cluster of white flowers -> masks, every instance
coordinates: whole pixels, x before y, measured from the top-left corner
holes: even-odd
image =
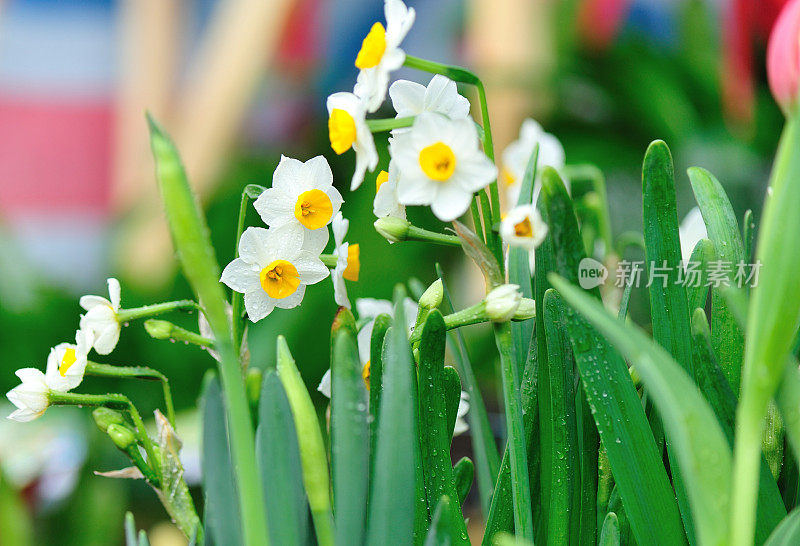
[[[25,368],[15,371],[21,383],[5,395],[18,408],[7,417],[16,421],[30,421],[42,415],[49,405],[51,392],[67,392],[76,388],[82,382],[87,365],[89,352],[93,349],[99,354],[109,354],[115,347],[119,339],[121,326],[117,316],[120,309],[121,289],[117,279],[108,279],[109,299],[93,295],[80,297],[80,306],[87,312],[80,317],[80,326],[75,335],[75,343],[60,343],[50,350],[47,360],[45,374],[39,368]]]

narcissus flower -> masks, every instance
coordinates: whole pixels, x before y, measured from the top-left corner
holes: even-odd
[[[93,295],[87,295],[80,298],[80,306],[88,312],[80,318],[80,329],[91,330],[94,338],[94,349],[98,354],[106,355],[112,352],[118,342],[121,328],[117,315],[120,309],[121,291],[119,280],[110,277],[107,281],[109,293],[109,299]]]
[[[22,383],[6,394],[8,400],[14,404],[17,409],[9,415],[8,419],[23,422],[30,421],[39,417],[44,413],[49,405],[49,389],[47,385],[45,375],[37,368],[23,368],[15,372]]]
[[[289,226],[301,233],[316,231],[328,235],[326,227],[338,212],[343,201],[341,194],[333,185],[333,176],[327,160],[321,155],[304,162],[283,156],[273,175],[272,187],[265,190],[254,202],[254,206],[265,223],[272,228],[279,228]]]
[[[469,430],[469,426],[465,419],[466,416],[470,409],[469,400],[469,395],[465,391],[461,391],[456,420],[454,428],[454,436],[457,436],[466,432]]]
[[[415,21],[415,9],[407,8],[401,0],[385,0],[384,7],[386,26],[377,21],[364,39],[360,50],[355,61],[355,66],[360,69],[354,89],[354,93],[365,100],[369,112],[374,112],[380,107],[386,96],[389,80],[389,74],[402,66],[405,60],[405,53],[399,46]]]
[[[459,94],[456,83],[445,76],[437,74],[430,81],[427,87],[418,83],[405,80],[399,80],[394,82],[389,89],[389,94],[398,118],[416,116],[424,112],[435,112],[446,116],[451,119],[465,118],[469,116],[470,106],[469,100]],[[394,135],[407,131],[407,128],[393,130]]]
[[[394,161],[390,161],[388,171],[380,171],[376,178],[376,193],[373,205],[373,212],[376,217],[380,218],[388,216],[399,218],[406,219],[406,214],[405,207],[399,202],[398,193],[398,182],[399,175],[398,170]]]
[[[524,248],[530,251],[539,246],[544,239],[548,231],[548,226],[544,222],[537,208],[533,205],[520,205],[510,210],[504,217],[501,223],[500,232],[503,241],[510,245]]]
[[[708,237],[706,226],[699,207],[694,207],[688,212],[679,225],[679,237],[681,248],[682,259],[688,262],[695,247],[700,240]]]
[[[345,280],[352,281],[358,281],[360,270],[359,244],[350,244],[344,240],[349,226],[349,221],[339,212],[334,218],[332,226],[335,244],[334,254],[337,258],[336,266],[332,272],[332,277],[334,288],[334,299],[338,306],[351,307],[347,294]]]
[[[538,143],[537,178],[534,183],[533,203],[535,203],[540,187],[540,181],[539,174],[546,165],[558,170],[565,165],[565,155],[563,147],[556,137],[544,131],[539,123],[529,118],[523,122],[520,131],[519,138],[507,146],[502,155],[502,172],[501,177],[506,186],[506,193],[509,208],[517,204],[525,169]]]
[[[375,318],[381,314],[393,314],[393,305],[391,301],[368,298],[356,299],[356,308],[359,319],[367,321],[358,332],[357,341],[360,361],[362,365],[362,376],[368,389],[370,388],[370,345]],[[412,298],[405,298],[403,303],[408,332],[410,334],[415,324],[418,311],[418,304]],[[323,376],[317,390],[329,399],[331,396],[331,372],[329,368]]]
[[[66,392],[75,388],[82,382],[87,364],[88,354],[92,347],[94,336],[91,330],[80,329],[76,333],[76,344],[62,343],[52,348],[47,359],[46,376],[46,382],[51,390],[59,392]]]
[[[324,279],[329,273],[319,256],[328,237],[327,233],[315,230],[303,237],[302,233],[290,227],[268,229],[251,227],[245,230],[239,242],[239,256],[227,265],[222,274],[221,281],[233,290],[244,294],[245,309],[251,321],[256,322],[270,314],[275,307],[286,309],[294,308],[301,303],[307,285],[314,284]]]
[[[767,51],[767,72],[769,85],[774,97],[785,113],[789,113],[797,104],[800,79],[800,0],[790,0],[783,8],[775,23],[769,39]]]
[[[467,119],[451,120],[439,114],[425,112],[418,116],[410,131],[396,136],[390,146],[392,158],[397,164],[402,183],[398,186],[399,202],[404,205],[430,205],[435,215],[442,221],[451,221],[462,215],[468,209],[474,193],[482,189],[496,178],[497,169],[480,149],[477,131],[473,122]]]
[[[357,189],[362,183],[367,170],[373,171],[378,163],[378,156],[372,134],[366,124],[366,107],[364,101],[352,93],[340,92],[329,96],[327,101],[329,137],[332,149],[338,156],[352,148],[355,152],[356,158],[355,170],[351,182],[351,190]]]

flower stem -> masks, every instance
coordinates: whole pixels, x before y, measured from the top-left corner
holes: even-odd
[[[180,300],[127,309],[121,309],[117,313],[117,320],[121,323],[125,323],[133,320],[152,317],[169,312],[179,310],[191,311],[192,310],[201,310],[200,306],[195,302],[191,300]]]
[[[50,391],[49,396],[50,405],[65,405],[99,407],[103,406],[111,409],[124,410],[128,412],[136,428],[136,436],[146,451],[148,465],[154,470],[159,482],[156,487],[160,485],[161,477],[153,445],[138,411],[134,404],[124,395],[115,393],[102,395],[95,395],[72,393],[65,393]]]
[[[365,120],[368,127],[372,133],[389,131],[394,129],[410,127],[414,124],[415,116],[407,116],[409,117],[394,118],[372,119]]]
[[[148,367],[138,366],[119,366],[97,363],[89,361],[86,368],[86,373],[90,375],[105,377],[135,378],[139,379],[160,381],[162,385],[165,403],[165,407],[168,419],[173,428],[175,427],[175,414],[173,400],[168,378],[163,374],[157,370]]]

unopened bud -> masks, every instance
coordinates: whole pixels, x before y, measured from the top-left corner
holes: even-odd
[[[409,221],[403,219],[390,216],[379,218],[374,222],[374,226],[377,232],[392,243],[404,240],[406,239],[411,225]]]
[[[443,284],[441,279],[438,279],[429,286],[421,296],[418,303],[421,308],[432,309],[438,308],[443,299]]]
[[[106,432],[111,439],[118,448],[124,451],[126,451],[136,444],[136,437],[132,430],[123,425],[117,424],[110,424],[107,429]]]
[[[536,314],[536,308],[535,301],[532,299],[523,297],[514,315],[513,320],[520,321],[535,318]]]
[[[767,73],[769,86],[776,101],[787,115],[797,106],[798,94],[798,86],[800,82],[800,27],[800,0],[790,0],[782,9],[772,29],[769,39],[767,50]]]
[[[492,290],[486,297],[486,313],[489,319],[494,322],[507,322],[513,318],[520,305],[522,298],[518,285],[510,284],[504,284]]]
[[[155,339],[168,339],[172,336],[173,330],[175,325],[168,321],[156,319],[149,319],[144,322],[144,326],[148,334]]]
[[[106,432],[109,426],[114,425],[120,425],[125,423],[124,417],[120,412],[104,407],[97,407],[92,413],[95,423],[102,432]]]
[[[249,402],[254,406],[258,405],[260,398],[263,373],[261,369],[257,368],[248,368],[245,380],[247,397]]]

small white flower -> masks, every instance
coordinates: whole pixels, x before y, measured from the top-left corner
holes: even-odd
[[[417,117],[410,131],[396,136],[390,146],[392,159],[397,162],[401,183],[398,187],[399,202],[404,205],[430,205],[434,214],[442,221],[452,221],[462,215],[469,208],[474,192],[479,191],[496,178],[497,169],[479,148],[478,134],[473,122],[467,119],[451,120],[439,114],[424,112]]]
[[[337,258],[337,262],[332,274],[334,289],[334,299],[338,306],[351,307],[347,294],[345,280],[358,281],[360,270],[359,244],[350,244],[344,241],[350,222],[339,212],[334,218],[332,223],[335,245],[334,254]]]
[[[269,229],[250,227],[245,230],[239,242],[239,256],[227,265],[222,274],[221,281],[233,290],[244,294],[245,309],[251,321],[256,322],[270,314],[275,307],[286,309],[294,308],[301,303],[307,285],[318,283],[330,274],[319,256],[329,235],[317,230],[308,233],[305,238],[294,229],[285,227]]]
[[[537,177],[534,183],[533,203],[535,203],[541,186],[540,181],[540,173],[546,165],[560,170],[565,164],[565,155],[563,147],[558,139],[553,135],[545,132],[539,123],[529,118],[522,123],[518,139],[507,146],[502,155],[502,177],[507,187],[508,204],[512,207],[516,206],[521,188],[521,183],[526,167],[537,144],[539,145],[537,163]]]
[[[416,116],[424,112],[435,112],[446,116],[451,119],[465,118],[469,116],[470,106],[469,100],[459,94],[456,83],[445,76],[437,74],[430,81],[427,87],[418,83],[405,80],[399,80],[394,82],[389,89],[389,94],[398,118]],[[393,134],[399,134],[408,130],[407,128],[393,130]]]
[[[533,205],[521,205],[513,208],[506,214],[501,223],[500,232],[503,241],[511,246],[516,246],[531,251],[540,245],[543,241],[548,231],[548,226],[544,222],[538,209]]]
[[[290,226],[302,233],[313,231],[328,233],[326,227],[339,210],[343,201],[341,194],[333,185],[333,175],[326,159],[321,155],[304,162],[283,156],[273,175],[271,188],[266,189],[254,202],[254,206],[265,223],[272,228]]]
[[[373,205],[373,212],[376,217],[380,218],[388,216],[399,218],[406,219],[406,213],[405,206],[399,203],[398,192],[398,182],[399,174],[396,166],[396,162],[390,160],[388,171],[380,171],[376,178],[376,193]]]
[[[461,391],[459,403],[457,410],[457,415],[453,435],[457,436],[466,432],[469,430],[469,426],[465,419],[466,416],[470,409],[469,400],[469,395],[465,391]]]
[[[336,154],[340,155],[352,148],[356,155],[356,161],[354,173],[351,182],[351,191],[357,189],[363,181],[366,170],[375,170],[379,159],[372,134],[366,123],[366,108],[363,100],[352,93],[340,92],[329,96],[327,101],[329,137],[332,148]]]
[[[519,290],[519,286],[514,284],[504,284],[493,289],[485,298],[486,306],[486,313],[490,320],[494,322],[507,322],[513,318],[522,300],[522,296]]]
[[[368,298],[356,299],[356,307],[359,319],[367,321],[358,332],[357,339],[360,360],[362,365],[362,376],[369,389],[370,365],[370,347],[375,318],[381,314],[393,315],[393,305],[391,301]],[[415,324],[418,311],[418,304],[412,299],[407,297],[403,303],[409,336]],[[317,389],[327,398],[331,398],[331,372],[329,368],[323,376]]]
[[[76,344],[62,343],[52,348],[48,356],[46,371],[46,382],[51,390],[59,392],[66,392],[75,388],[82,382],[87,364],[88,354],[92,347],[94,336],[91,330],[79,329],[76,333]]]
[[[36,368],[23,368],[15,372],[22,383],[10,391],[5,396],[18,408],[8,416],[9,419],[21,422],[26,422],[37,418],[43,414],[49,405],[49,391],[44,374]]]
[[[682,259],[687,262],[691,259],[691,255],[695,247],[700,240],[708,237],[706,226],[699,208],[694,206],[687,214],[681,222],[679,226],[679,236],[681,248]]]
[[[94,349],[98,354],[106,355],[112,352],[118,342],[121,328],[117,315],[120,309],[121,291],[119,280],[110,277],[107,281],[110,300],[93,294],[80,297],[80,305],[87,313],[81,316],[80,329],[91,330],[94,336]]]
[[[400,68],[405,60],[405,53],[399,46],[409,31],[415,20],[415,9],[407,8],[401,0],[385,0],[384,11],[387,24],[385,28],[380,22],[376,22],[362,42],[362,46],[355,61],[355,66],[360,69],[354,89],[354,93],[365,100],[369,112],[374,112],[380,107],[386,96],[390,72]]]

